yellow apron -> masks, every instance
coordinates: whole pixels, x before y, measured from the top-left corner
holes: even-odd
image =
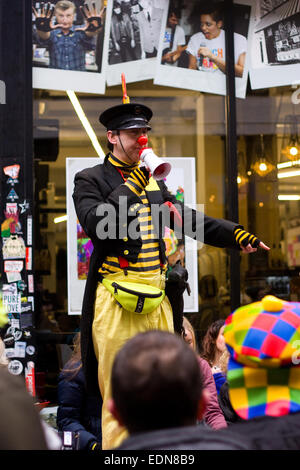
[[[111,396],[111,371],[114,358],[119,349],[124,345],[126,341],[138,333],[153,329],[165,330],[174,332],[172,310],[167,296],[162,302],[154,311],[148,314],[139,314],[130,312],[123,309],[118,305],[110,292],[99,282],[97,289],[95,303],[93,325],[92,329],[94,349],[98,362],[98,381],[103,401],[102,412],[102,447],[104,451],[119,446],[127,435],[127,431],[117,423],[107,408],[107,404],[108,400]],[[123,271],[107,275],[105,278],[116,281],[129,281],[148,284],[164,290],[165,284],[165,275],[159,272],[155,273],[149,273],[141,272],[135,273],[129,271],[126,277]]]

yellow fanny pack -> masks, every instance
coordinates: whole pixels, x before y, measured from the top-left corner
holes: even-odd
[[[102,283],[114,297],[118,304],[126,310],[132,312],[142,314],[148,314],[155,310],[161,303],[165,296],[165,291],[156,287],[150,285],[124,281],[117,282],[103,278]]]

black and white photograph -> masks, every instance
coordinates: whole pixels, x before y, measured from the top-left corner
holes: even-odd
[[[62,90],[72,90],[80,92],[105,93],[105,75],[107,59],[108,37],[106,25],[107,9],[106,0],[53,0],[49,2],[41,2],[32,0],[33,49],[33,84],[34,88]]]
[[[269,87],[289,85],[300,82],[299,64],[300,62],[300,2],[297,0],[255,0],[252,10],[250,32],[251,30],[251,40],[249,46],[249,53],[250,57],[249,66],[249,72],[252,89],[257,89]]]
[[[169,86],[223,95],[226,95],[226,58],[224,20],[225,2],[190,0],[170,0],[168,10],[164,17],[163,22],[165,26],[160,41],[154,84]],[[251,5],[250,0],[241,0],[234,4],[234,31],[236,94],[237,98],[245,98],[246,91],[248,70],[247,64],[248,32],[250,19]]]
[[[163,26],[162,19],[167,9],[168,0],[112,0],[113,4],[110,25],[107,83],[109,85],[116,85],[121,83],[121,73],[126,74],[126,83],[145,80],[154,78],[155,68],[159,44]]]

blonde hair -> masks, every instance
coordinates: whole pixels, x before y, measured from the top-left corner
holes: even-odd
[[[75,13],[76,9],[76,7],[74,3],[68,0],[61,0],[56,3],[54,11],[56,12],[57,9],[63,10],[64,11],[70,8],[72,8],[73,9],[73,13]]]
[[[192,343],[194,351],[197,351],[197,346],[195,334],[194,329],[192,325],[187,318],[183,316],[183,326],[184,330],[186,330],[190,332],[192,337]]]

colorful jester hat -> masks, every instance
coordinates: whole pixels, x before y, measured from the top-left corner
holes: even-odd
[[[300,302],[287,302],[272,296],[266,296],[262,300],[239,308],[226,319],[224,333],[226,344],[230,354],[227,377],[229,388],[229,395],[232,406],[241,418],[246,419],[267,415],[276,417],[292,413],[300,412]]]

